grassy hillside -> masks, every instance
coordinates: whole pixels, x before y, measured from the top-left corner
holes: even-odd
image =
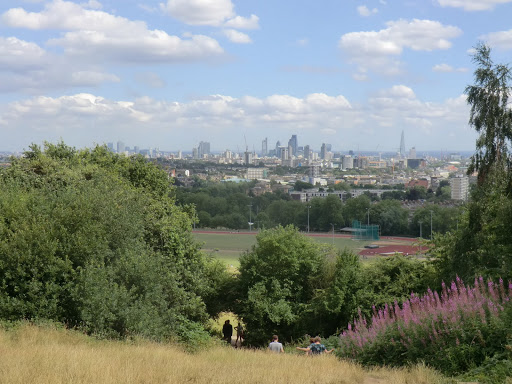
[[[99,341],[74,332],[25,325],[10,331],[0,330],[0,382],[14,384],[37,383],[127,383],[262,383],[359,383],[363,384],[408,383],[444,383],[443,378],[436,373],[422,366],[414,367],[408,370],[379,369],[368,371],[352,363],[338,360],[332,356],[311,358],[301,355],[276,355],[261,351],[240,350],[222,346],[213,347],[194,354],[187,353],[175,346],[145,342],[121,342]]]

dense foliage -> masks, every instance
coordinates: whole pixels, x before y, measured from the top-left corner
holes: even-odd
[[[174,192],[166,173],[140,157],[127,158],[110,153],[103,147],[79,151],[60,143],[45,145],[44,150],[34,145],[21,159],[13,159],[12,166],[1,171],[0,178],[0,316],[5,320],[45,318],[84,328],[90,332],[111,337],[121,337],[136,334],[158,339],[204,335],[203,326],[208,317],[202,297],[211,294],[212,286],[205,277],[211,268],[198,250],[190,234],[191,220],[188,214],[174,204]]]
[[[404,362],[415,363],[422,361],[446,374],[453,375],[459,374],[481,365],[486,359],[510,354],[504,341],[510,339],[509,330],[512,324],[510,299],[512,294],[512,285],[506,288],[502,280],[496,286],[491,280],[486,284],[481,277],[475,281],[473,287],[466,287],[460,278],[449,287],[443,285],[441,294],[430,290],[423,296],[413,295],[400,306],[396,303],[379,309],[374,307],[374,313],[369,322],[362,316],[340,336],[341,344],[340,354],[354,359],[364,364],[383,364],[391,366],[401,366]]]
[[[512,78],[510,68],[506,65],[494,64],[490,56],[490,49],[484,45],[478,45],[473,59],[477,65],[475,73],[475,84],[466,88],[467,100],[471,107],[470,123],[479,134],[476,145],[477,149],[468,172],[478,172],[478,186],[473,193],[459,224],[458,229],[436,239],[435,256],[439,277],[446,280],[453,279],[456,274],[467,280],[479,274],[496,279],[501,278],[512,279],[512,245],[510,238],[512,223],[510,219],[512,212],[512,160],[509,150],[512,143],[512,110],[509,105]]]
[[[408,218],[409,211],[401,205],[401,200],[405,200],[407,195],[412,195],[411,199],[418,200],[418,196],[412,192],[393,191],[385,192],[382,199],[375,201],[374,195],[365,194],[342,202],[335,194],[324,198],[313,198],[308,204],[291,199],[289,195],[278,190],[254,196],[252,190],[254,182],[237,184],[228,182],[202,185],[197,187],[177,188],[177,200],[182,204],[193,205],[196,209],[198,221],[197,226],[205,228],[249,229],[248,221],[254,222],[253,228],[258,229],[272,228],[281,225],[293,225],[302,230],[307,231],[309,226],[309,231],[330,231],[352,225],[353,220],[358,220],[364,223],[368,222],[368,212],[370,223],[380,225],[382,235],[402,235],[419,236],[419,221],[423,219],[424,234],[430,233],[430,210],[434,210],[433,231],[443,233],[455,228],[460,209],[431,203],[417,210],[410,224]],[[448,187],[443,184],[438,190],[444,189],[434,201],[445,201]],[[312,185],[298,181],[295,185],[299,190]],[[344,183],[338,183],[335,187],[345,188]]]
[[[281,340],[296,340],[306,334],[321,334],[327,336],[333,334],[357,315],[359,308],[371,308],[371,304],[406,300],[410,291],[423,292],[428,289],[428,282],[431,277],[431,269],[422,262],[410,257],[397,256],[381,260],[364,267],[356,256],[347,251],[336,253],[330,246],[320,245],[309,238],[300,234],[296,228],[289,226],[264,231],[257,235],[257,243],[252,250],[240,258],[240,273],[237,279],[237,303],[234,309],[246,324],[248,341],[253,344],[260,344],[267,340],[270,335],[278,333]]]

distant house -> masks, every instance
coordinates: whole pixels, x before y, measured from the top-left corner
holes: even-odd
[[[413,179],[408,182],[405,187],[408,188],[413,188],[419,186],[421,186],[427,189],[429,188],[429,181],[425,179]]]

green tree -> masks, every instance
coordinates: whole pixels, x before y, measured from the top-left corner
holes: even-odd
[[[299,337],[309,331],[304,326],[304,317],[308,312],[309,304],[314,296],[317,289],[323,287],[322,273],[326,257],[318,244],[306,237],[300,234],[296,228],[289,226],[285,228],[280,226],[273,229],[263,231],[257,235],[257,243],[251,251],[241,256],[238,281],[238,302],[236,313],[243,318],[247,328],[247,340],[253,344],[262,344],[270,335],[277,333],[284,341],[293,337]]]
[[[370,199],[366,195],[362,195],[355,198],[348,199],[344,204],[343,209],[343,216],[345,220],[345,225],[351,226],[353,220],[358,220],[364,222],[366,217],[367,211],[370,207]]]
[[[490,48],[483,44],[479,44],[472,59],[477,66],[474,73],[475,83],[466,87],[467,101],[471,108],[469,123],[479,134],[476,143],[476,152],[467,173],[478,172],[478,183],[459,221],[458,230],[436,238],[433,252],[435,256],[434,263],[441,279],[451,279],[458,275],[467,281],[480,274],[486,277],[501,278],[512,278],[512,246],[510,240],[512,225],[510,215],[512,211],[511,188],[511,160],[509,152],[512,136],[512,112],[508,102],[511,90],[511,71],[508,65],[496,64],[492,61]]]
[[[370,220],[372,224],[377,224],[380,226],[381,234],[386,236],[393,235],[403,235],[408,233],[408,211],[404,208],[402,206],[399,201],[386,199],[379,202],[371,206],[370,213]]]
[[[34,145],[21,159],[12,159],[12,166],[0,172],[0,315],[3,319],[42,318],[60,321],[72,326],[80,326],[93,333],[116,337],[138,334],[161,340],[173,337],[188,338],[191,334],[206,337],[204,326],[207,319],[207,309],[202,297],[210,293],[217,280],[210,280],[208,260],[201,253],[190,232],[191,215],[175,204],[173,187],[166,173],[141,157],[126,157],[112,154],[104,147],[78,151],[62,143],[45,145],[44,150]]]

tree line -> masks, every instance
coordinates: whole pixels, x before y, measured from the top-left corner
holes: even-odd
[[[283,191],[269,192],[256,196],[251,191],[256,182],[242,183],[213,183],[203,182],[196,186],[176,188],[177,202],[195,206],[197,217],[197,227],[207,228],[248,229],[249,220],[254,223],[253,228],[266,229],[281,226],[293,225],[303,231],[313,231],[325,232],[351,226],[354,220],[379,225],[382,235],[424,236],[429,237],[431,232],[445,233],[457,226],[457,222],[462,207],[436,204],[436,192],[430,192],[432,199],[419,208],[415,209],[413,214],[400,203],[404,200],[418,200],[418,196],[427,197],[428,191],[423,187],[410,188],[406,191],[392,190],[384,192],[382,199],[376,199],[369,193],[342,202],[336,195],[330,195],[325,198],[314,198],[306,204],[293,199]],[[447,184],[441,184],[438,189],[440,196],[446,196]],[[306,183],[298,182],[297,188],[302,189]]]

